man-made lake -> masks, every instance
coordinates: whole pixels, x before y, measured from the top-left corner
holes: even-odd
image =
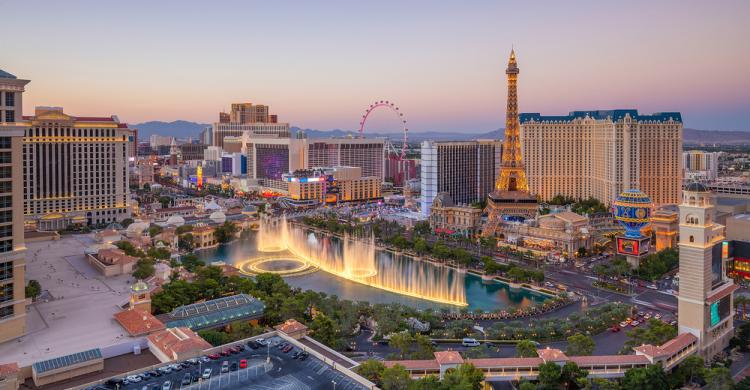
[[[387,271],[395,276],[402,275],[403,279],[402,283],[408,285],[411,279],[417,274],[439,275],[440,279],[432,279],[439,283],[454,284],[451,289],[459,289],[461,298],[465,300],[470,310],[479,309],[487,311],[526,306],[543,302],[548,296],[523,289],[511,289],[507,284],[493,281],[483,281],[481,277],[457,271],[427,262],[413,259],[407,256],[397,255],[383,251],[376,251],[376,261],[381,274]],[[375,303],[386,303],[397,302],[417,308],[440,308],[444,307],[456,309],[460,307],[400,294],[353,281],[322,270],[304,275],[285,277],[286,282],[292,286],[322,292],[345,299]],[[261,254],[257,249],[256,239],[257,234],[250,232],[243,235],[242,239],[214,248],[202,250],[196,253],[204,262],[223,261],[229,264],[236,265]],[[331,240],[325,237],[317,237],[322,241],[327,240],[326,245],[340,245],[340,241],[336,239]],[[350,251],[340,251],[346,256],[356,256]],[[310,245],[315,245],[313,236]],[[344,257],[343,262],[349,261]]]

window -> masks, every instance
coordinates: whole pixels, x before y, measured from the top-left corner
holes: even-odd
[[[5,122],[15,122],[15,111],[11,110],[6,110],[5,113]]]
[[[3,223],[12,222],[12,210],[3,210],[5,211],[0,211],[0,223]]]
[[[0,308],[0,319],[2,319],[8,317],[13,316],[14,312],[12,304],[11,306],[8,306]]]
[[[2,281],[10,279],[13,277],[13,261],[9,262],[0,263],[0,281]]]
[[[0,193],[8,193],[12,191],[12,181],[0,181]]]
[[[9,137],[0,137],[0,149],[10,149],[11,147],[11,138]]]
[[[5,151],[7,152],[0,152],[0,164],[6,164],[11,163],[11,152],[9,151]]]
[[[13,299],[13,283],[8,283],[8,284],[1,286],[0,287],[0,303],[9,301]]]
[[[12,196],[0,196],[0,208],[7,208],[12,206]]]
[[[7,225],[3,226],[0,226],[0,238],[2,238],[11,237],[12,235],[13,226],[11,225]]]
[[[4,179],[11,178],[12,176],[12,167],[8,166],[4,166],[6,167],[0,167],[0,179]]]
[[[15,93],[13,92],[5,92],[5,106],[11,107],[15,106]]]
[[[13,250],[13,241],[11,240],[7,240],[3,241],[0,241],[0,253],[4,253],[9,252]]]

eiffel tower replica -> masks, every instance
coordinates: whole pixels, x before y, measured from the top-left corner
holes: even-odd
[[[536,217],[538,210],[538,199],[529,193],[528,184],[522,157],[519,135],[519,126],[517,96],[517,77],[519,73],[514,50],[512,50],[506,71],[508,86],[505,135],[502,145],[502,162],[499,174],[493,192],[488,194],[487,205],[488,219],[482,230],[483,236],[499,236],[503,222],[521,221]]]

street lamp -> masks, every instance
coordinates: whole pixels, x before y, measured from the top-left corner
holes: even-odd
[[[333,390],[335,390],[337,382],[335,382],[335,380],[330,381],[332,382],[333,386]]]

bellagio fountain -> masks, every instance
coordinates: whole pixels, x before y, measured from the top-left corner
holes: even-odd
[[[286,276],[315,271],[323,271],[354,282],[395,293],[446,304],[461,306],[466,306],[465,272],[431,262],[417,260],[404,255],[388,253],[376,246],[374,236],[361,237],[345,236],[339,237],[318,233],[292,223],[282,217],[277,219],[262,221],[258,232],[257,249],[262,255],[237,264],[241,271],[247,274],[256,274],[262,272],[273,272]]]

